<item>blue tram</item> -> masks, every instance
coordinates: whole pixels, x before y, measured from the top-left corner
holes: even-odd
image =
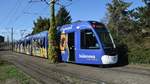
[[[86,64],[113,64],[117,63],[118,58],[116,50],[116,47],[113,40],[111,35],[109,31],[105,26],[104,24],[93,21],[87,21],[89,22],[84,21],[86,22],[79,22],[67,25],[62,26],[59,31],[60,33],[61,31],[60,40],[60,48],[61,52],[62,60],[68,62],[70,61],[75,63]]]
[[[81,21],[83,22],[78,22],[62,26],[57,28],[60,39],[60,48],[62,61],[67,62],[71,62],[83,64],[113,64],[117,63],[118,59],[117,53],[116,51],[116,47],[114,43],[113,39],[109,31],[105,26],[104,24],[98,22],[92,21]],[[15,50],[20,50],[19,52],[41,57],[48,58],[47,55],[48,49],[48,32],[46,31],[33,35],[32,35],[23,39],[16,43],[17,49]]]
[[[46,58],[48,58],[47,54],[48,52],[47,53],[48,49],[48,31],[43,31],[45,32],[41,32],[30,37],[32,38],[31,41],[31,50],[32,50],[31,54],[34,56],[38,56]]]
[[[30,55],[34,56],[45,57],[43,58],[48,58],[47,55],[48,51],[47,53],[48,49],[48,31],[45,31],[41,32],[37,34],[29,36],[26,37],[21,39],[15,43],[15,49],[13,49],[17,52]]]

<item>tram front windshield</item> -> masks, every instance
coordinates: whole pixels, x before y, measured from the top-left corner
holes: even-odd
[[[105,49],[111,49],[109,48],[113,49],[114,47],[112,40],[110,36],[110,33],[105,29],[107,28],[95,28],[95,30],[100,40],[101,41],[104,48]]]

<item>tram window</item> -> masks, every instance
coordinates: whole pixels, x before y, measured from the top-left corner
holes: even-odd
[[[81,36],[80,40],[81,44],[80,47],[81,45],[81,49],[99,49],[100,48],[96,38],[93,32],[91,31],[93,30],[81,30]]]
[[[40,39],[38,39],[37,44],[38,47],[42,47],[42,40]]]
[[[42,43],[42,47],[46,48],[45,47],[45,38],[44,36]]]

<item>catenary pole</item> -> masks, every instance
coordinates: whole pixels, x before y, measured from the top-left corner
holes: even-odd
[[[12,48],[12,52],[13,50],[13,27],[11,30],[11,39],[12,43],[11,41]]]

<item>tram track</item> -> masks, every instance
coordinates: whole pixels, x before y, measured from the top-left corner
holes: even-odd
[[[18,63],[25,68],[27,68],[32,72],[34,72],[38,74],[39,75],[41,75],[37,78],[39,78],[39,82],[43,83],[41,84],[46,84],[51,83],[48,81],[54,81],[56,82],[54,83],[59,82],[58,84],[65,84],[63,83],[54,77],[48,75],[51,75],[45,71],[42,70],[42,69],[31,64],[25,64],[21,62],[17,62],[15,65],[19,64]],[[28,71],[27,73],[30,75]],[[13,61],[13,63],[14,63],[14,62]],[[20,68],[21,68],[21,67],[20,66]],[[41,77],[41,78],[40,79],[40,77]],[[44,80],[43,81],[43,79],[44,79]]]
[[[93,78],[90,78],[86,76],[86,77],[84,77],[79,74],[76,73],[66,72],[66,71],[58,69],[57,67],[53,67],[52,69],[51,67],[48,66],[43,66],[44,68],[40,68],[39,66],[42,66],[39,64],[34,62],[34,61],[32,62],[33,64],[29,64],[31,66],[35,67],[35,68],[38,68],[40,70],[47,73],[58,73],[62,75],[64,74],[70,77],[75,77],[76,79],[84,80],[84,81],[90,81],[90,82],[93,82],[97,84],[108,84],[106,82],[102,81],[103,80],[93,79]],[[30,63],[31,61],[29,61],[27,63]],[[65,84],[66,82],[60,84]],[[15,54],[18,54],[18,53],[15,53]],[[47,70],[50,70],[50,71],[47,71]],[[61,81],[61,80],[58,80],[58,81]],[[58,66],[58,65],[55,65]],[[37,64],[35,65],[35,64]],[[61,66],[59,68],[61,67]],[[27,56],[28,56],[28,55]],[[45,71],[46,70],[46,71]],[[51,71],[51,72],[50,72]],[[55,79],[54,79],[55,80]]]
[[[28,72],[34,72],[34,74],[40,74],[43,78],[38,80],[40,83],[45,84],[49,84],[49,81],[53,80],[54,81],[58,83],[56,84],[67,84],[65,83],[70,81],[67,81],[64,79],[63,78],[64,75],[67,75],[67,77],[74,77],[75,79],[79,79],[83,81],[86,81],[91,82],[95,84],[108,84],[106,83],[105,83],[101,81],[101,82],[87,77],[83,77],[79,74],[75,74],[67,72],[64,71],[56,68],[57,67],[53,68],[46,66],[42,66],[43,67],[42,68],[38,66],[41,66],[41,65],[37,63],[34,61],[33,60],[31,64],[31,60],[27,60],[25,59],[24,61],[20,60],[16,60],[17,57],[19,56],[16,56],[20,54],[17,53],[8,53],[11,54],[16,58],[10,58],[6,60],[8,60],[19,68],[23,69],[24,72],[30,75],[32,74]],[[36,79],[39,78],[41,77],[39,77],[32,77]],[[46,79],[44,80],[41,79]]]
[[[130,73],[137,74],[150,76],[150,69],[146,69],[136,68],[129,67],[123,66],[125,67],[114,67],[108,68],[110,67],[106,68],[99,68],[101,69],[105,69],[114,71],[118,71]],[[21,55],[18,53],[13,53],[15,57],[15,55]],[[28,56],[30,55],[25,55]],[[46,67],[49,68],[51,67]],[[55,71],[54,69],[53,71]],[[11,52],[11,54],[12,54],[12,53]],[[33,62],[34,62],[34,61],[33,60]],[[36,64],[37,64],[37,63],[36,62]],[[39,64],[39,66],[40,66],[40,65]],[[52,68],[51,69],[52,71]],[[59,69],[58,70],[59,72]],[[141,73],[141,71],[142,71],[142,72]]]
[[[70,81],[65,81],[67,80],[62,79],[64,75],[68,76],[69,77],[74,77],[74,78],[82,80],[87,81],[93,82],[97,84],[101,84],[105,82],[101,82],[87,77],[83,77],[79,74],[75,74],[68,72],[58,69],[55,67],[56,68],[52,68],[44,66],[43,65],[44,68],[39,67],[40,65],[36,63],[36,65],[34,64],[28,64],[28,65],[27,67],[29,68],[34,71],[38,72],[38,73],[43,75],[46,76],[48,76],[46,77],[54,80],[58,82],[60,83],[58,84],[67,84],[65,83]],[[33,67],[28,67],[29,66],[31,66]],[[20,61],[19,63],[21,63]],[[22,64],[24,64],[23,62]],[[63,82],[61,81],[63,80]],[[47,82],[46,84],[48,84]],[[46,74],[47,73],[49,74]],[[57,78],[58,77],[60,78]]]
[[[49,73],[42,69],[36,66],[34,65],[36,64],[32,64],[30,61],[24,60],[25,61],[19,60],[14,59],[17,57],[15,54],[15,56],[13,55],[10,56],[16,57],[14,58],[10,58],[4,59],[12,63],[17,67],[21,69],[26,73],[30,75],[30,76],[34,78],[38,81],[43,84],[49,84],[51,80],[52,83],[52,81],[56,83],[53,84],[65,84],[63,83],[57,79],[52,76],[49,76]]]
[[[96,84],[143,84],[142,80],[143,81],[144,79],[145,84],[149,84],[150,76],[150,69],[139,69],[126,66],[122,67],[115,67],[103,68],[88,66],[66,63],[54,64],[49,64],[47,59],[37,58],[39,57],[34,57],[22,54],[11,52],[5,51],[2,53],[0,53],[0,57],[1,55],[3,60],[4,59],[12,63],[17,67],[21,69],[26,73],[35,79],[42,84],[50,84],[52,81],[52,84],[91,84],[91,83]]]
[[[17,60],[17,61],[13,59],[14,60],[10,59],[9,62],[14,63],[12,64],[16,65],[16,67],[20,68],[28,74],[31,75],[34,79],[35,77],[32,75],[31,74],[30,72],[34,72],[34,74],[37,74],[41,76],[37,77],[36,78],[36,79],[40,79],[38,81],[43,84],[49,84],[49,81],[55,81],[55,84],[57,82],[59,84],[65,84],[56,78],[54,77],[53,76],[54,75],[50,73],[54,73],[55,72],[51,72],[43,69],[38,66],[40,65],[34,65],[36,64],[29,62],[31,61],[24,60],[26,61],[21,61]],[[52,76],[51,76],[49,75],[53,75]]]

